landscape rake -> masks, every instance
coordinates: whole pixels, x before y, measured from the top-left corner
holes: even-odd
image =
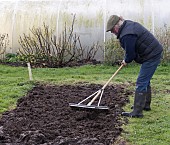
[[[118,69],[105,84],[102,88],[95,92],[91,95],[86,98],[77,104],[75,103],[69,103],[69,106],[73,109],[82,111],[80,110],[95,110],[108,111],[109,109],[109,107],[107,106],[100,106],[100,104],[103,94],[105,88],[109,83],[116,75],[120,70],[123,66],[123,63]],[[97,105],[92,105],[92,104],[99,96],[99,100]],[[91,98],[93,99],[87,104],[88,105],[82,104],[82,103]]]

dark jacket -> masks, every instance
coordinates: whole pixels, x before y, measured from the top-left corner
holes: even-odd
[[[137,63],[142,63],[159,55],[161,55],[162,51],[163,51],[163,47],[162,46],[154,36],[145,28],[140,24],[136,22],[133,22],[129,20],[125,20],[119,31],[118,36],[117,34],[117,39],[119,39],[120,41],[121,46],[124,47],[122,43],[121,45],[121,39],[125,36],[130,35],[135,35],[137,38],[135,46],[135,50],[136,56],[134,59]]]

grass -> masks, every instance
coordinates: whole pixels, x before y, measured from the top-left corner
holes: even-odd
[[[118,68],[118,67],[99,65],[94,66],[88,65],[80,67],[66,68],[38,68],[32,69],[33,77],[34,81],[29,81],[28,72],[27,68],[19,67],[12,67],[8,66],[0,65],[0,87],[1,91],[0,96],[0,115],[5,111],[12,109],[16,106],[17,99],[25,95],[34,85],[38,80],[38,82],[51,83],[59,85],[64,84],[74,84],[82,82],[83,83],[91,83],[104,84],[112,75]],[[129,124],[123,126],[125,131],[121,136],[132,145],[169,145],[170,139],[170,122],[169,124],[170,116],[170,73],[170,66],[159,66],[151,82],[153,91],[152,107],[152,111],[148,112],[144,112],[144,119],[129,118]],[[134,85],[128,86],[130,87],[126,89],[135,90],[135,83],[139,70],[139,65],[130,66],[130,65],[122,69],[112,81],[111,83],[116,84],[125,84],[129,83]],[[126,105],[124,109],[129,110],[130,112],[130,107],[133,102],[133,98],[134,97],[130,96],[131,103]]]
[[[145,111],[143,112],[145,116],[143,119],[139,119],[131,118],[129,119],[129,123],[127,126],[123,126],[126,131],[127,132],[123,134],[124,138],[132,144],[135,145],[169,145],[170,141],[170,122],[169,124],[170,116],[170,105],[169,107],[170,101],[170,76],[169,71],[170,73],[170,67],[166,66],[159,66],[151,82],[153,87],[152,102],[151,108],[152,106],[152,111],[147,112]],[[128,104],[125,108],[125,109],[130,111],[130,104]],[[129,100],[133,101],[132,96]]]
[[[27,72],[28,71],[24,68],[19,67],[19,68],[12,67],[0,65],[0,91],[1,89],[0,98],[0,113],[6,111],[15,107],[15,103],[19,97],[25,95],[28,90],[31,89],[32,85],[32,83],[28,81]]]

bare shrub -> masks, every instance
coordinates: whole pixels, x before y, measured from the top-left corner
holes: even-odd
[[[42,64],[43,66],[52,67],[60,67],[65,66],[71,63],[80,61],[84,60],[89,61],[95,58],[96,53],[100,47],[97,43],[97,45],[93,45],[89,50],[84,50],[86,49],[82,47],[80,40],[80,36],[77,36],[77,34],[73,32],[74,25],[75,19],[75,15],[74,15],[71,28],[69,30],[65,29],[67,28],[66,23],[63,31],[58,40],[58,42],[55,35],[53,35],[53,30],[51,29],[44,23],[43,28],[34,28],[30,29],[32,35],[28,34],[30,35],[23,34],[23,37],[20,36],[19,43],[21,47],[19,50],[19,54],[23,60],[27,61],[33,64]]]
[[[4,55],[1,57],[4,57],[7,47],[9,44],[9,37],[7,33],[3,33],[5,34],[0,34],[0,55]]]
[[[111,65],[112,65],[116,64],[120,62],[120,60],[123,60],[124,54],[124,52],[120,45],[119,41],[114,38],[112,38],[106,42],[105,47],[105,63]]]
[[[170,62],[170,38],[169,40],[170,36],[170,28],[165,24],[163,28],[156,28],[155,34],[160,43],[163,45],[163,52],[162,61],[163,63],[167,63]]]

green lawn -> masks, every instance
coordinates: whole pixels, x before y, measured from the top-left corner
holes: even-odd
[[[58,85],[63,84],[74,84],[79,82],[90,83],[104,84],[112,75],[118,68],[118,66],[116,67],[100,65],[92,66],[93,65],[88,65],[80,67],[66,68],[40,68],[32,69],[33,77],[33,81],[29,81],[28,71],[27,68],[19,67],[12,67],[8,66],[0,65],[0,113],[14,108],[18,98],[23,96],[33,87],[35,82],[46,82],[56,84]],[[133,145],[169,145],[170,141],[170,105],[170,66],[159,66],[151,82],[153,91],[152,111],[148,112],[144,112],[144,119],[129,118],[129,124],[122,127],[126,130],[122,135],[123,138]],[[111,82],[113,84],[134,84],[126,88],[130,90],[135,90],[135,83],[138,73],[139,69],[139,65],[131,66],[124,67]],[[130,96],[131,103],[123,108],[130,111],[130,107],[133,102],[133,98],[134,97]]]

